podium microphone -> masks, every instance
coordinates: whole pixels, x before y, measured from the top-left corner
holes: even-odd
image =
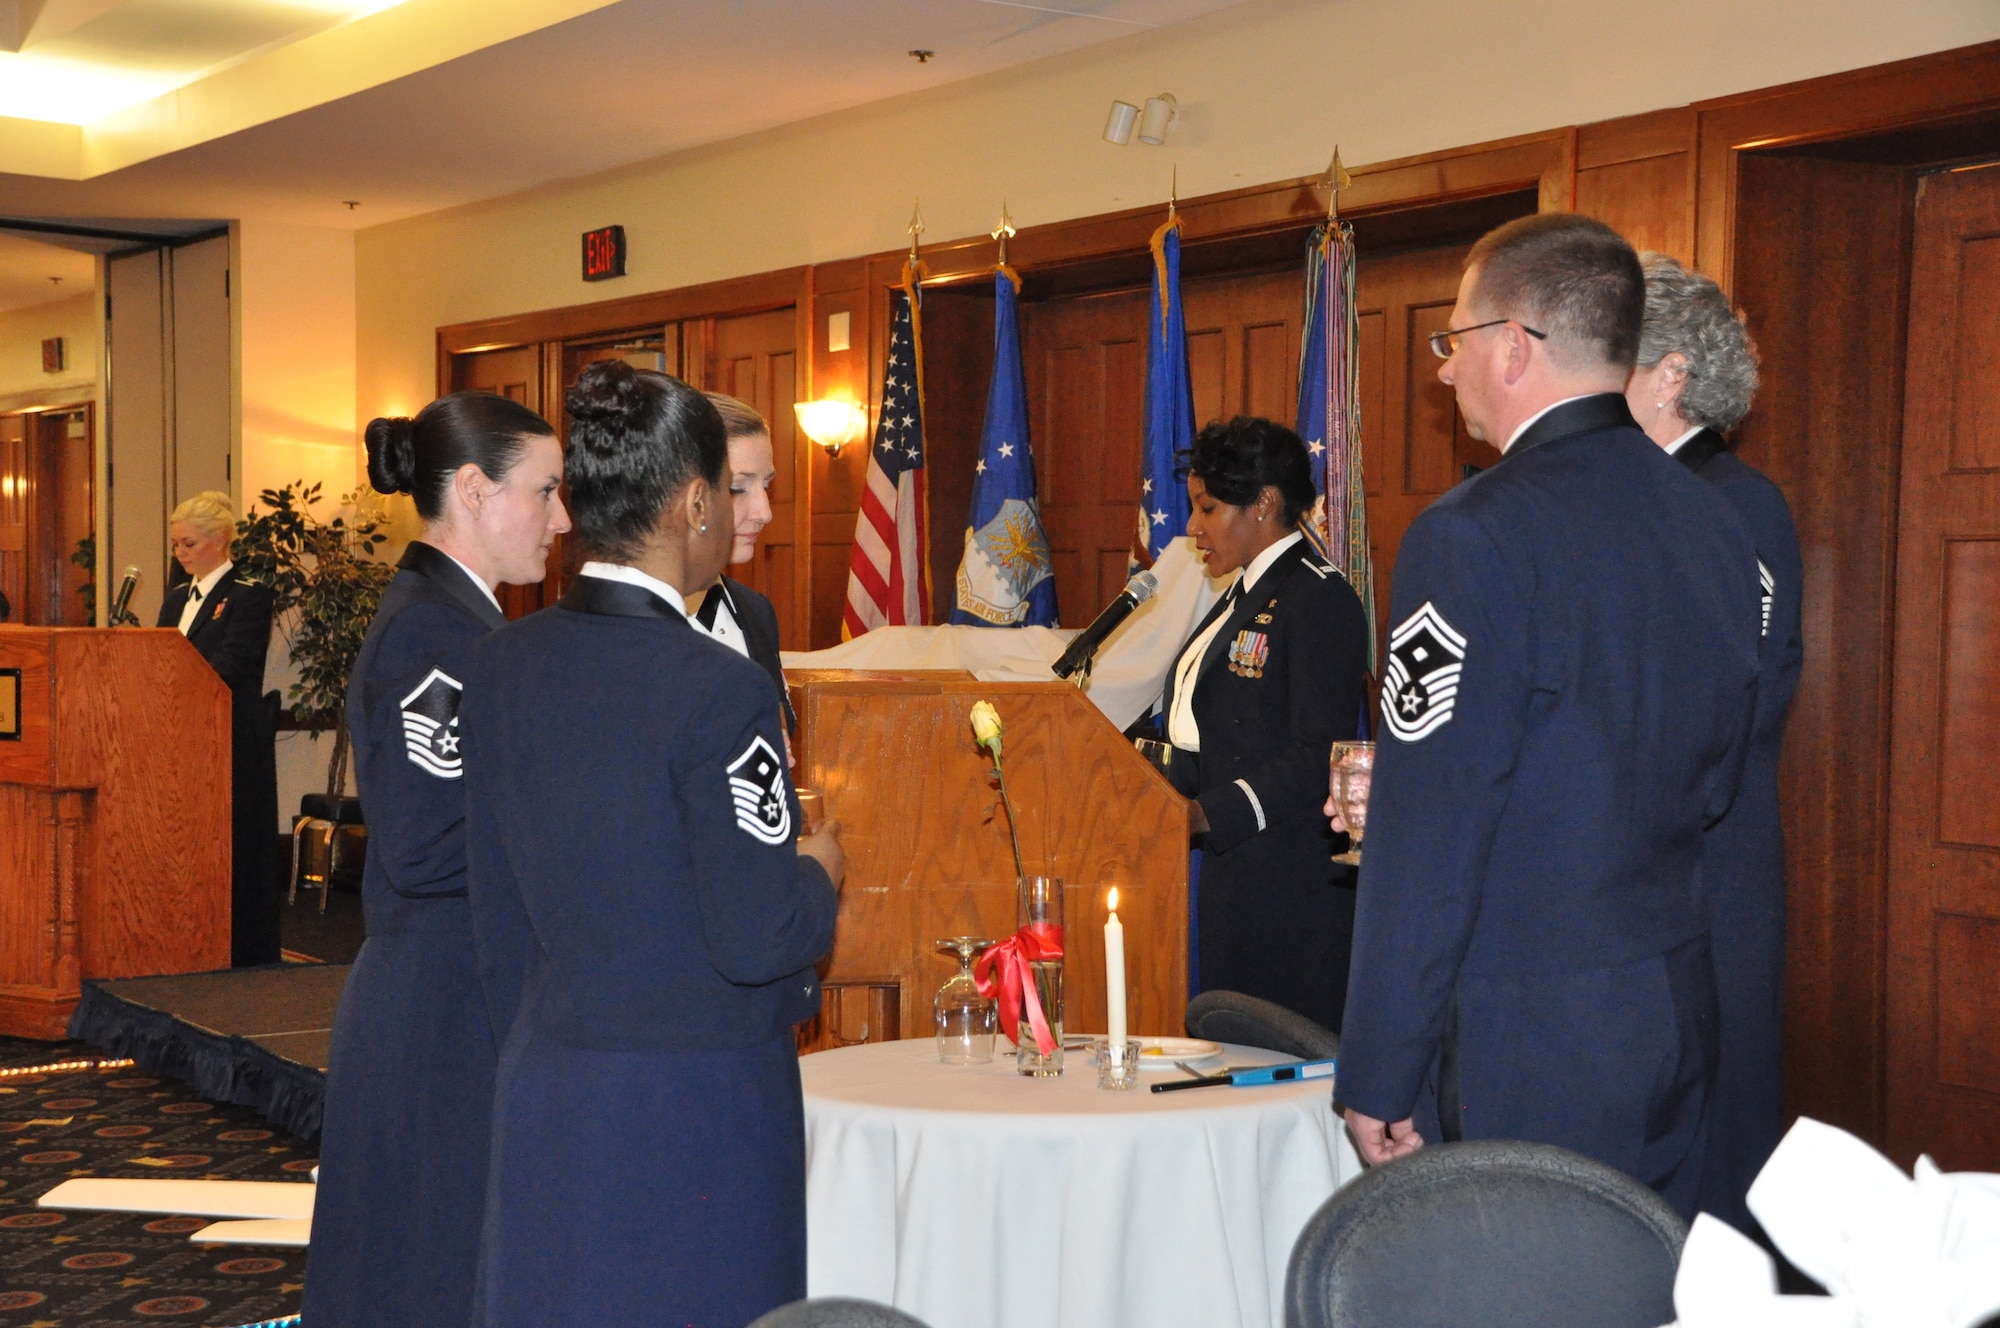
[[[140,578],[140,568],[131,564],[125,570],[122,582],[110,610],[109,626],[138,625],[137,615],[130,614],[128,607]]]
[[[1139,605],[1152,597],[1158,588],[1158,580],[1151,571],[1141,571],[1132,577],[1124,589],[1068,647],[1051,668],[1057,677],[1074,681],[1080,686],[1088,679],[1095,655],[1106,638],[1131,615]]]

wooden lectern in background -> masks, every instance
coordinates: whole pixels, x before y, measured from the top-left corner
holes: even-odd
[[[827,814],[841,821],[848,866],[834,948],[825,975],[825,1007],[809,1044],[814,1048],[933,1034],[932,998],[957,962],[932,950],[935,940],[961,934],[1003,940],[1017,927],[1014,862],[987,755],[974,747],[968,713],[979,699],[993,702],[1003,719],[1005,764],[1027,873],[1057,875],[1066,881],[1066,1027],[1070,1033],[1104,1033],[1106,1025],[1103,938],[1106,891],[1117,885],[1126,944],[1131,1033],[1180,1035],[1186,1002],[1188,805],[1083,694],[1067,683],[983,683],[959,672],[878,673],[828,670],[787,674],[800,723],[796,781],[825,791]]]
[[[227,967],[230,961],[231,833],[231,699],[224,683],[176,630],[0,627],[0,1034],[62,1038],[85,978],[171,974]]]

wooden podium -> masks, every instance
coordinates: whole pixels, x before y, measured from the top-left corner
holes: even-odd
[[[983,683],[962,672],[884,673],[828,670],[787,673],[800,724],[796,782],[824,790],[827,814],[841,821],[848,867],[822,1015],[808,1042],[816,1048],[932,1034],[934,993],[956,969],[956,960],[933,952],[934,940],[959,934],[1003,939],[1016,929],[1014,863],[987,756],[974,746],[968,713],[978,700],[992,701],[1003,718],[1005,766],[1027,872],[1060,876],[1066,883],[1066,1027],[1072,1033],[1103,1033],[1106,1025],[1103,936],[1108,888],[1117,885],[1126,940],[1130,1031],[1180,1036],[1187,996],[1189,815],[1186,803],[1083,694],[1067,683]]]
[[[170,630],[0,627],[0,920],[0,1034],[62,1038],[85,978],[171,974],[227,967],[230,961],[231,833],[231,696],[219,677],[177,631]]]

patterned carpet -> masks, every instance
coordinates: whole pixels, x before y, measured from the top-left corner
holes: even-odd
[[[300,1180],[317,1162],[311,1150],[246,1109],[208,1104],[181,1084],[128,1068],[0,1078],[0,1328],[133,1328],[159,1324],[234,1326],[297,1313],[303,1288],[305,1251],[193,1245],[186,1236],[209,1219],[45,1211],[34,1200],[58,1183],[74,1176]],[[0,1070],[99,1055],[82,1045],[0,1038]]]

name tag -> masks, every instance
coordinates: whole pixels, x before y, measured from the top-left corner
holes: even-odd
[[[0,740],[20,741],[22,736],[21,729],[21,707],[22,671],[17,668],[0,670]]]

